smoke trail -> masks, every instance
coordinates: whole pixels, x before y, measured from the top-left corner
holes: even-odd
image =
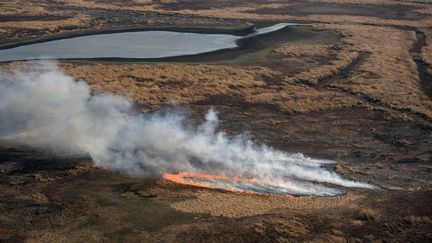
[[[374,188],[366,183],[350,181],[333,172],[327,170],[321,166],[333,161],[312,159],[299,154],[289,154],[275,150],[267,146],[254,144],[244,135],[229,139],[223,132],[216,132],[218,117],[214,110],[208,111],[205,122],[197,127],[188,126],[178,114],[140,114],[133,112],[131,102],[121,97],[108,94],[92,95],[88,85],[83,81],[77,81],[59,71],[54,64],[47,64],[22,68],[11,74],[0,72],[0,143],[5,144],[26,145],[41,149],[50,149],[59,153],[90,155],[96,164],[108,169],[138,176],[153,176],[169,171],[190,171],[225,174],[250,175],[263,179],[268,179],[286,193],[310,195],[336,195],[341,191],[317,183],[326,183],[348,187]]]

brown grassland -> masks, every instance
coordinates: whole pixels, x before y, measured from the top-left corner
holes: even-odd
[[[191,122],[200,122],[206,110],[212,107],[219,111],[222,130],[233,136],[248,131],[255,142],[267,144],[287,152],[301,152],[313,157],[333,159],[339,162],[331,168],[349,179],[366,181],[381,186],[381,190],[345,189],[346,195],[334,197],[296,197],[292,199],[249,195],[177,185],[160,179],[133,178],[96,168],[87,158],[62,158],[28,148],[0,146],[0,241],[17,242],[275,242],[431,242],[432,235],[432,1],[362,0],[313,0],[307,1],[247,0],[88,0],[0,0],[0,48],[32,42],[86,34],[145,28],[198,28],[224,32],[238,30],[254,24],[264,26],[274,23],[294,21],[301,24],[269,35],[238,49],[164,61],[116,60],[58,60],[60,69],[77,79],[85,79],[94,92],[109,92],[125,96],[132,100],[139,111],[184,110]],[[11,70],[25,62],[0,63],[0,69]],[[280,36],[290,34],[298,36],[288,40]]]

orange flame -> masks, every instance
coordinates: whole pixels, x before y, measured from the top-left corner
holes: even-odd
[[[244,190],[240,190],[232,188],[218,188],[218,187],[206,184],[185,180],[185,178],[196,179],[204,179],[218,181],[222,181],[245,182],[251,182],[260,183],[256,178],[247,178],[231,177],[227,177],[216,175],[207,174],[192,172],[180,172],[176,174],[169,173],[165,173],[163,176],[164,179],[178,184],[203,188],[210,189],[216,189],[245,194],[263,196],[272,196],[290,198],[294,196],[288,195],[284,195],[265,193],[260,193],[250,190],[251,191]]]

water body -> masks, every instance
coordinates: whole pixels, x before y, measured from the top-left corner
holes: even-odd
[[[273,32],[295,24],[289,23],[281,23],[268,27],[259,29],[255,32],[246,36],[238,36],[227,34],[203,34],[179,32],[167,31],[144,31],[91,35],[45,42],[26,45],[8,49],[0,50],[0,62],[23,60],[62,59],[79,59],[102,58],[127,58],[146,59],[171,57],[200,54],[226,49],[237,48],[239,40],[255,36]]]

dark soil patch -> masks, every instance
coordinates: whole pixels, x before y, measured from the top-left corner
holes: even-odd
[[[323,88],[327,86],[332,84],[332,82],[340,80],[343,80],[349,77],[349,76],[353,71],[357,69],[358,66],[362,63],[367,60],[370,55],[369,53],[360,53],[358,57],[351,62],[348,66],[340,70],[339,70],[337,74],[330,77],[326,77],[319,80],[315,87],[319,88]]]
[[[417,40],[414,45],[410,52],[417,66],[419,77],[420,82],[425,94],[430,98],[432,98],[432,76],[428,71],[429,65],[422,60],[421,58],[421,54],[420,54],[422,49],[426,44],[426,38],[425,34],[417,30],[416,33]]]
[[[0,22],[10,22],[29,21],[49,21],[64,20],[70,18],[71,18],[71,16],[49,15],[2,15],[4,16],[0,16]]]
[[[203,238],[209,241],[251,239],[262,242],[270,242],[278,239],[311,240],[333,232],[351,240],[360,239],[366,234],[379,239],[390,239],[405,242],[408,238],[421,241],[430,239],[429,224],[404,220],[409,216],[429,217],[431,212],[429,203],[431,196],[427,182],[431,180],[427,165],[432,153],[431,125],[388,119],[383,112],[357,108],[322,111],[299,114],[286,114],[271,106],[248,104],[236,97],[210,97],[206,102],[190,106],[190,120],[203,120],[203,115],[210,106],[219,110],[222,130],[233,136],[247,131],[256,143],[265,143],[288,152],[302,152],[313,157],[333,159],[344,162],[343,170],[338,172],[355,179],[386,186],[396,186],[404,188],[421,188],[419,192],[370,190],[359,192],[364,203],[334,209],[298,211],[289,209],[279,209],[269,214],[230,219],[199,214],[184,213],[167,206],[168,202],[186,200],[188,196],[175,193],[168,198],[152,193],[150,189],[156,187],[170,187],[155,180],[128,177],[94,169],[74,176],[66,172],[78,164],[75,159],[56,160],[38,152],[22,148],[1,147],[0,152],[0,199],[0,212],[1,240],[14,239],[27,239],[29,232],[55,232],[60,229],[66,236],[84,230],[102,235],[108,239],[123,241],[132,235],[137,238],[153,236],[162,241],[168,234],[184,241],[198,241]],[[53,179],[40,182],[31,179],[19,184],[10,183],[19,178],[31,178],[38,173],[44,173]],[[358,211],[364,208],[376,212],[374,217],[361,217]],[[22,199],[21,195],[35,195],[33,199]],[[40,194],[47,198],[44,202],[36,200]],[[183,187],[174,187],[169,190],[191,190]],[[362,221],[363,226],[359,228],[353,221]]]
[[[187,9],[194,10],[201,10],[205,9],[218,8],[233,7],[242,6],[249,3],[258,2],[262,2],[260,1],[237,0],[235,1],[229,0],[207,1],[197,0],[181,1],[169,2],[157,0],[158,1],[154,1],[159,5],[161,9],[168,10],[183,10]]]
[[[318,15],[340,15],[361,16],[374,17],[386,19],[419,19],[423,18],[427,15],[413,11],[419,8],[405,5],[392,5],[358,4],[342,4],[322,3],[300,2],[296,2],[286,7],[274,9],[266,8],[249,12],[263,14],[274,14],[299,16]]]

